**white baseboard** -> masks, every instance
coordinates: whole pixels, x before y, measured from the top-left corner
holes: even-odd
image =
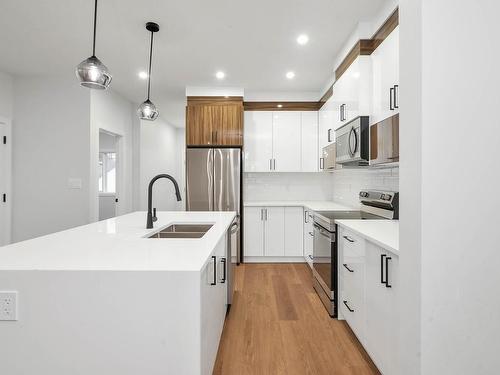
[[[275,256],[245,256],[244,258],[244,262],[247,263],[306,263],[306,262],[305,258],[301,256],[295,257],[289,257],[283,256],[285,257]]]

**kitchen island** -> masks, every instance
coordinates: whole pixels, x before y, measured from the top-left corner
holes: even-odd
[[[49,374],[53,375],[82,374],[210,374],[215,360],[226,311],[226,286],[222,269],[226,256],[227,232],[235,216],[235,212],[160,212],[154,229],[146,229],[146,212],[137,212],[130,214],[7,246],[0,248],[0,291],[17,291],[17,320],[0,322],[0,351],[2,359],[2,372],[10,374]],[[213,225],[201,238],[148,238],[174,223]]]

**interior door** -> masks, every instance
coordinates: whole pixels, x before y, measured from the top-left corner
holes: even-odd
[[[188,148],[186,152],[186,209],[189,211],[212,211],[214,207],[214,193],[213,174],[214,170],[213,161],[213,149],[195,148]]]
[[[287,112],[273,112],[273,171],[280,172],[301,172],[301,113],[294,111]]]

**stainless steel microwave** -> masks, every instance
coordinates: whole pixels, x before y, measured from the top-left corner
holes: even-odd
[[[369,153],[370,140],[369,127],[369,116],[360,116],[355,118],[343,126],[337,129],[335,133],[336,137],[336,163],[346,166],[368,166],[370,154]]]

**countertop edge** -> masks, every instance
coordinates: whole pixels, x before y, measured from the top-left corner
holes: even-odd
[[[347,223],[350,220],[335,220],[336,224],[349,230],[352,231],[377,245],[391,252],[395,255],[399,257],[400,253],[400,250],[395,248],[389,244],[369,235],[355,227],[351,226]]]

